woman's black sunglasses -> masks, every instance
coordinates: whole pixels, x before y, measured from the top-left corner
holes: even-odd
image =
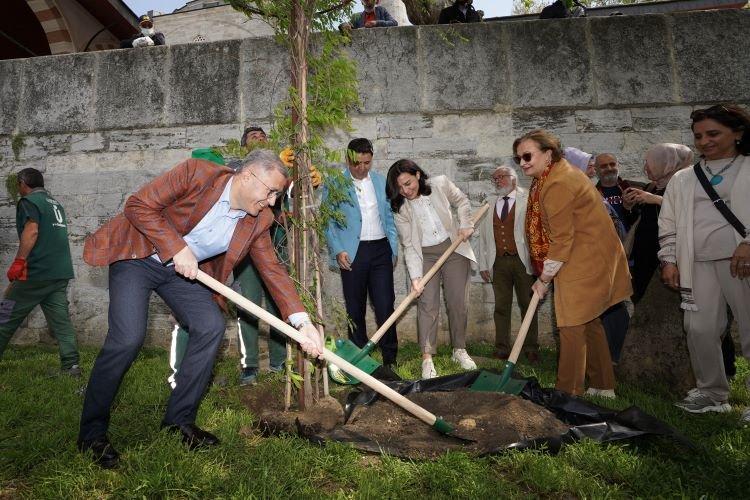
[[[519,156],[514,156],[513,159],[516,164],[520,165],[521,161],[523,160],[523,161],[528,163],[533,157],[533,153],[525,153]]]

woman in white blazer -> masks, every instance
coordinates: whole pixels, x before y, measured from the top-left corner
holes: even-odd
[[[404,249],[404,257],[413,289],[419,293],[418,308],[418,339],[423,354],[422,369],[422,379],[438,376],[432,358],[437,351],[437,336],[440,312],[440,283],[443,282],[453,350],[452,360],[467,370],[476,369],[476,365],[465,350],[465,342],[468,312],[467,307],[471,266],[476,259],[468,239],[474,231],[468,198],[445,176],[429,177],[414,161],[402,159],[392,165],[387,175],[386,194],[390,202],[399,236]],[[432,280],[423,288],[419,286],[419,280],[458,237],[462,242],[450,256]],[[451,208],[456,208],[458,219],[454,217]]]

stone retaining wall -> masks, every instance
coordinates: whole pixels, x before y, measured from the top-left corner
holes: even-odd
[[[695,107],[718,101],[750,102],[750,65],[745,63],[749,49],[750,13],[743,10],[617,17],[477,24],[457,27],[429,26],[355,31],[351,51],[359,66],[361,108],[353,115],[354,134],[331,133],[331,144],[343,147],[351,136],[365,136],[375,140],[375,168],[383,173],[399,157],[413,158],[431,174],[448,174],[478,207],[491,193],[489,174],[496,164],[510,162],[512,139],[532,128],[544,126],[560,136],[565,144],[594,152],[614,152],[621,160],[625,177],[642,179],[642,157],[649,145],[660,142],[692,143],[688,116]],[[284,94],[287,83],[286,54],[271,39],[250,39],[0,61],[0,176],[31,165],[44,171],[48,188],[67,208],[77,280],[72,282],[70,295],[73,319],[83,343],[99,344],[107,330],[107,269],[87,267],[81,260],[83,237],[121,209],[131,191],[188,156],[192,148],[214,145],[238,136],[245,123],[270,126],[271,110]],[[492,289],[475,279],[471,292],[471,340],[492,339]],[[0,268],[5,270],[14,257],[17,241],[14,225],[14,209],[4,192],[0,194]],[[164,344],[171,328],[167,309],[155,298],[150,321],[150,342]],[[49,342],[43,317],[37,311],[14,341],[21,343]],[[399,326],[403,338],[414,338],[415,324],[413,307]],[[407,279],[401,262],[397,272],[398,301],[407,291]],[[341,293],[337,274],[326,275],[326,289]]]

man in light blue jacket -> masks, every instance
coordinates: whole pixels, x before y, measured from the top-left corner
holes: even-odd
[[[333,204],[328,186],[323,187],[323,203],[329,203],[343,214],[343,224],[332,220],[325,229],[331,265],[340,268],[346,310],[353,324],[349,329],[349,338],[360,348],[364,346],[368,339],[365,320],[368,294],[374,310],[377,325],[383,324],[393,312],[395,299],[393,273],[396,262],[398,245],[397,233],[391,209],[385,193],[385,178],[377,172],[371,172],[373,153],[372,143],[366,137],[351,140],[347,149],[347,169],[343,176],[352,182],[342,187],[349,194],[343,201]],[[395,325],[378,342],[385,366],[395,364],[398,346]]]

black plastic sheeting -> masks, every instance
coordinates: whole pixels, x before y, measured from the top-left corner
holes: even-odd
[[[523,379],[527,383],[519,396],[551,411],[559,419],[572,427],[565,434],[521,441],[482,454],[489,455],[501,453],[510,449],[543,449],[551,453],[557,453],[563,445],[585,438],[601,443],[606,443],[650,435],[669,437],[690,448],[695,448],[694,444],[667,424],[634,406],[618,411],[612,410],[557,390],[541,387],[534,377]],[[479,370],[425,380],[409,381],[383,381],[390,387],[403,395],[420,392],[449,391],[470,387],[479,374]],[[365,436],[352,434],[341,429],[322,435],[306,435],[317,443],[327,440],[347,442],[360,449],[377,453],[384,451],[379,444],[370,440]],[[373,404],[380,396],[375,391],[361,387],[349,393],[345,407],[345,423],[357,406]]]

